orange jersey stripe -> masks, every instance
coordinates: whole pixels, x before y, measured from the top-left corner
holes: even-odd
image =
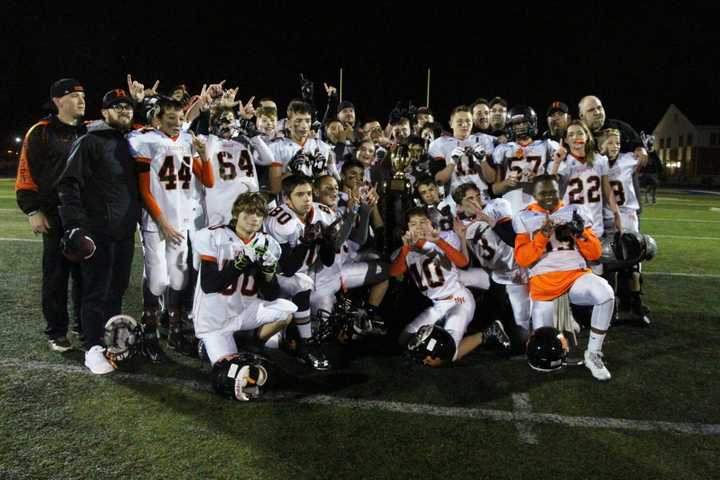
[[[32,176],[29,166],[29,161],[27,155],[27,151],[29,143],[29,138],[31,133],[36,127],[49,124],[49,120],[41,120],[30,128],[26,134],[23,141],[17,173],[15,190],[26,190],[39,191],[39,187],[35,182]]]
[[[530,295],[533,300],[547,301],[555,299],[570,289],[575,281],[581,276],[592,271],[589,269],[584,269],[580,270],[575,270],[550,272],[531,277],[529,280]]]
[[[150,172],[141,172],[139,175],[139,186],[140,192],[145,208],[149,212],[153,219],[157,220],[162,215],[162,211],[151,193],[150,180]]]

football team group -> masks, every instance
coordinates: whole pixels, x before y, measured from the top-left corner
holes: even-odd
[[[85,122],[85,90],[78,80],[65,78],[51,84],[52,113],[30,128],[24,138],[16,182],[17,201],[35,234],[43,236],[42,306],[50,348],[61,353],[73,348],[68,331],[83,342],[86,367],[94,374],[108,374],[133,357],[166,363],[165,347],[211,363],[212,382],[217,392],[242,401],[258,397],[267,381],[270,365],[262,350],[279,349],[315,370],[338,369],[361,344],[404,354],[418,365],[448,367],[482,345],[501,354],[526,355],[532,369],[551,372],[570,363],[585,365],[597,380],[610,380],[601,349],[611,323],[625,318],[648,326],[650,312],[641,302],[641,262],[653,258],[657,247],[651,237],[640,233],[638,174],[658,161],[651,140],[622,121],[607,119],[600,98],[589,95],[579,100],[576,119],[563,101],[552,101],[546,111],[547,131],[540,134],[535,110],[497,97],[453,108],[447,130],[426,107],[396,104],[385,123],[368,117],[358,122],[354,103],[339,100],[336,89],[328,84],[316,97],[313,83],[301,77],[300,97],[290,102],[282,115],[272,98],[238,100],[238,88],[226,88],[225,81],[205,86],[194,96],[181,84],[162,94],[128,76],[127,88],[108,91],[100,101],[102,120]],[[131,279],[136,233],[143,243],[142,314],[139,321],[122,313],[122,301]],[[580,348],[575,337],[582,327],[589,329],[587,345]]]

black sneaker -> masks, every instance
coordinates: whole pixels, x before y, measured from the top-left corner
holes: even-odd
[[[509,352],[511,344],[509,336],[506,333],[502,324],[499,320],[495,320],[484,332],[485,337],[487,342],[494,342],[504,350]]]
[[[298,360],[303,363],[316,370],[321,371],[329,370],[331,368],[330,363],[326,357],[319,344],[309,339],[302,340],[298,343],[297,356]]]
[[[48,341],[50,349],[54,351],[61,352],[66,352],[72,349],[72,345],[66,336],[59,336],[61,337],[51,338]]]

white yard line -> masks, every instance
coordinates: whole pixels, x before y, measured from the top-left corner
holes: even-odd
[[[516,422],[515,426],[518,432],[521,442],[527,444],[534,445],[538,444],[538,440],[532,428],[532,425],[524,422]],[[514,411],[522,413],[531,413],[532,411],[529,394],[527,393],[515,393],[511,395],[513,403]]]
[[[617,418],[582,416],[570,416],[548,413],[540,413],[477,408],[445,407],[414,403],[356,399],[319,395],[301,396],[297,393],[289,392],[270,392],[262,398],[269,400],[278,400],[293,401],[301,404],[320,405],[349,409],[378,410],[389,412],[494,421],[500,422],[546,424],[582,428],[613,429],[650,432],[661,432],[712,436],[720,435],[720,424],[714,424],[637,420]],[[53,371],[62,373],[83,375],[102,381],[126,381],[132,383],[175,386],[202,391],[210,391],[209,385],[203,382],[142,374],[134,374],[115,372],[106,376],[95,376],[82,366],[56,364],[44,362],[28,362],[9,359],[0,360],[0,368],[25,371],[34,370]]]
[[[26,239],[18,238],[0,237],[0,241],[13,242],[42,242],[42,239]]]
[[[684,223],[720,223],[720,220],[705,220],[685,219],[663,218],[650,218],[641,216],[641,223],[653,222],[657,221],[658,222],[663,222]]]
[[[678,239],[695,240],[712,241],[716,240],[720,240],[720,237],[693,236],[691,235],[670,235],[661,234],[657,235],[652,235],[653,238]]]
[[[665,272],[643,271],[642,274],[644,276],[673,276],[677,277],[698,278],[707,278],[720,279],[720,275],[714,274],[697,274],[693,273],[671,272]]]

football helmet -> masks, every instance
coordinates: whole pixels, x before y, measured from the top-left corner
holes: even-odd
[[[105,324],[105,333],[104,338],[106,346],[106,352],[113,362],[118,362],[127,360],[140,350],[142,341],[142,335],[141,328],[137,321],[131,316],[122,314],[111,317]]]
[[[455,355],[456,349],[455,341],[446,329],[436,325],[425,325],[409,338],[407,345],[407,350],[410,357],[416,362],[425,365],[432,366],[439,365],[438,361],[445,363],[452,361]]]
[[[511,141],[527,138],[532,138],[536,137],[538,133],[537,124],[537,116],[532,107],[523,105],[513,107],[508,111],[507,132],[508,136]]]
[[[556,329],[552,327],[542,327],[535,330],[528,340],[527,347],[527,357],[529,366],[533,369],[538,371],[547,372],[558,370],[564,366],[567,353],[569,349],[568,343],[564,336]]]
[[[262,388],[268,380],[267,361],[259,356],[247,353],[241,353],[224,357],[215,363],[211,372],[211,380],[214,391],[223,396],[232,398],[238,401],[249,401],[259,398],[262,393]]]
[[[657,245],[654,239],[649,235],[636,232],[625,231],[621,233],[617,232],[611,236],[603,237],[602,242],[602,253],[599,261],[605,265],[607,269],[612,270],[620,269],[632,266],[642,261],[648,261],[654,258],[657,253]]]

